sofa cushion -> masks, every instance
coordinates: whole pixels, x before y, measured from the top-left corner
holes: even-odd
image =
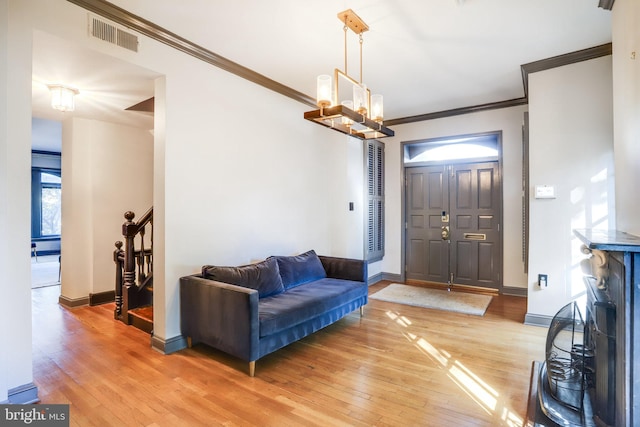
[[[285,290],[316,280],[327,277],[325,270],[319,258],[313,249],[302,254],[295,256],[275,256],[279,267],[280,274]]]
[[[367,298],[368,290],[366,283],[339,279],[325,278],[314,282],[301,285],[280,294],[261,299],[258,304],[260,329],[259,336],[264,337],[292,327],[338,308],[358,298]]]
[[[202,267],[202,275],[204,278],[232,284],[257,290],[260,298],[266,297],[280,293],[284,291],[283,283],[280,275],[277,260],[270,258],[266,260],[255,264],[233,267],[229,267],[206,265]]]

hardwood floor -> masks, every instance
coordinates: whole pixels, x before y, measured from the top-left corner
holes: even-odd
[[[59,287],[33,289],[33,333],[34,379],[42,403],[70,403],[71,426],[209,426],[213,425],[308,426],[520,426],[525,418],[531,362],[543,358],[546,329],[522,324],[527,307],[525,297],[495,296],[484,317],[445,312],[370,300],[363,317],[356,311],[340,321],[304,339],[259,360],[254,378],[247,376],[247,364],[203,345],[165,356],[151,349],[149,335],[113,320],[113,304],[67,309],[57,304]],[[390,283],[381,282],[370,287],[371,294]]]

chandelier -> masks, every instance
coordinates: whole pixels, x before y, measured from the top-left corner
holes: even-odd
[[[367,25],[353,10],[349,9],[338,14],[338,18],[344,23],[344,70],[334,69],[333,82],[330,75],[320,75],[317,79],[317,104],[320,109],[304,113],[304,118],[348,135],[362,139],[370,139],[394,136],[394,131],[383,125],[383,96],[378,94],[371,95],[370,91],[362,81],[362,61],[363,33],[370,29]],[[360,58],[360,79],[356,80],[347,74],[347,32],[348,28],[359,36]],[[351,90],[343,90],[346,84]],[[340,82],[343,82],[341,90]]]

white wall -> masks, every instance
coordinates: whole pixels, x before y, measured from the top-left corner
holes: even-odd
[[[10,97],[13,104],[24,102],[25,136],[30,132],[30,74],[23,71],[31,66],[31,32],[36,29],[94,50],[126,60],[162,75],[156,82],[156,119],[154,137],[154,259],[155,336],[167,340],[179,336],[179,276],[196,272],[206,263],[238,264],[256,261],[273,254],[293,254],[313,248],[320,254],[362,257],[362,244],[352,244],[355,239],[362,240],[362,192],[349,183],[350,179],[362,180],[363,164],[361,144],[344,136],[303,120],[303,113],[310,108],[142,36],[137,54],[86,37],[86,11],[64,0],[37,1],[38,5],[12,0],[11,21],[22,13],[29,18],[10,36],[27,34],[27,41],[16,44],[20,51],[9,55],[8,63],[15,64],[13,56],[25,56],[22,70],[24,85],[17,85]],[[63,295],[70,299],[86,297],[88,288],[80,280],[96,277],[96,264],[83,265],[75,260],[85,258],[79,251],[96,244],[94,235],[81,235],[80,230],[92,229],[91,219],[96,216],[91,183],[72,178],[91,176],[90,166],[72,158],[91,159],[90,145],[80,146],[80,136],[95,132],[77,122],[64,132],[62,144],[74,144],[71,155],[63,146],[63,238],[76,243],[73,247],[63,244]],[[28,226],[24,235],[24,276],[28,277],[29,252]],[[29,157],[24,162],[16,161],[14,167],[29,174]],[[355,212],[347,211],[350,200],[355,202]],[[68,197],[74,197],[72,209],[68,207]],[[21,212],[28,212],[28,197]],[[102,285],[91,285],[96,292]]]
[[[504,278],[503,283],[504,287],[526,288],[526,278],[522,256],[522,223],[521,219],[522,205],[522,125],[526,106],[522,106],[457,116],[402,125],[393,127],[396,133],[395,137],[385,139],[386,166],[385,171],[385,201],[386,209],[385,256],[383,260],[370,268],[370,275],[378,271],[399,275],[402,270],[401,256],[402,250],[401,244],[403,225],[401,200],[403,189],[402,180],[403,174],[401,142],[450,136],[495,131],[502,131],[503,199],[504,254],[503,258],[504,270]]]
[[[349,176],[357,176],[362,183],[363,165],[361,144],[302,119],[304,111],[309,108],[203,63],[184,57],[166,62],[170,64],[182,62],[179,67],[165,67],[165,118],[163,131],[156,130],[156,147],[160,137],[165,139],[164,175],[156,174],[156,187],[164,186],[164,232],[163,239],[165,263],[164,296],[165,318],[154,325],[155,334],[162,339],[179,335],[178,281],[181,276],[197,272],[206,263],[234,265],[254,262],[275,254],[295,254],[311,249],[326,255],[362,257],[362,246],[350,243],[355,239],[362,241],[362,226],[351,228],[355,212],[362,212],[362,190],[355,192],[349,182]],[[354,201],[358,211],[348,212],[348,201]],[[179,53],[165,52],[170,57]]]
[[[640,236],[640,217],[638,213],[640,206],[637,196],[637,187],[640,181],[640,4],[637,0],[616,0],[612,13],[613,25],[612,39],[613,43],[614,144],[616,179],[616,211],[617,229]]]
[[[30,102],[31,84],[31,38],[30,25],[22,13],[17,13],[12,6],[15,1],[1,0],[0,5],[0,83],[0,169],[0,292],[2,296],[0,304],[0,388],[0,402],[6,401],[10,390],[24,386],[29,386],[32,382],[31,306],[30,261],[30,174],[31,152],[31,106]]]
[[[139,219],[153,204],[153,139],[150,132],[140,129],[93,120],[70,118],[63,122],[62,185],[63,189],[62,244],[62,270],[61,295],[71,300],[86,297],[90,294],[113,290],[115,281],[115,267],[113,259],[114,242],[122,239],[123,213],[131,209]],[[150,244],[150,229],[145,242]]]
[[[579,252],[580,242],[573,234],[575,228],[615,228],[612,101],[612,80],[611,55],[529,75],[530,159],[530,239],[528,291],[528,315],[552,316],[563,306],[584,292],[579,263],[584,256]],[[534,199],[534,185],[554,185],[556,194],[556,199]],[[536,284],[539,273],[548,274],[548,287],[542,291]]]
[[[7,173],[9,160],[8,153],[8,131],[9,127],[7,119],[8,107],[7,102],[0,102],[0,109],[0,271],[7,271],[9,264],[10,243],[7,238],[8,234],[9,220],[8,208],[9,204],[9,177]],[[8,31],[0,31],[0,99],[8,99],[8,35]],[[0,402],[6,402],[8,395],[7,391],[9,387],[7,377],[10,367],[8,359],[9,347],[4,345],[0,349]],[[0,298],[0,324],[8,324],[10,320],[8,316],[9,298]],[[3,0],[0,4],[0,29],[8,27],[8,17],[7,2]],[[11,289],[10,281],[2,279],[0,283],[0,293],[5,296]],[[7,343],[9,338],[7,328],[0,328],[0,342]]]
[[[356,138],[338,136],[338,141],[344,140],[346,151],[345,156],[337,159],[333,164],[335,169],[334,173],[340,176],[347,176],[346,182],[338,185],[341,190],[333,192],[337,215],[333,215],[333,222],[331,226],[333,238],[330,251],[332,253],[359,259],[363,259],[365,247],[365,205],[366,201],[365,174],[365,164],[364,145],[363,141]],[[354,202],[354,210],[349,212],[349,202]],[[342,231],[349,230],[348,234]],[[358,167],[359,163],[363,167]]]

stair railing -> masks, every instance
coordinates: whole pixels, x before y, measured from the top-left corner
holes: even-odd
[[[135,213],[128,210],[124,215],[126,220],[122,227],[124,242],[120,241],[115,242],[114,259],[116,266],[115,305],[114,318],[130,324],[128,312],[141,305],[138,295],[140,291],[150,284],[153,276],[153,206],[137,222],[133,221]],[[151,233],[149,249],[145,245],[145,237],[147,226],[149,226]]]

